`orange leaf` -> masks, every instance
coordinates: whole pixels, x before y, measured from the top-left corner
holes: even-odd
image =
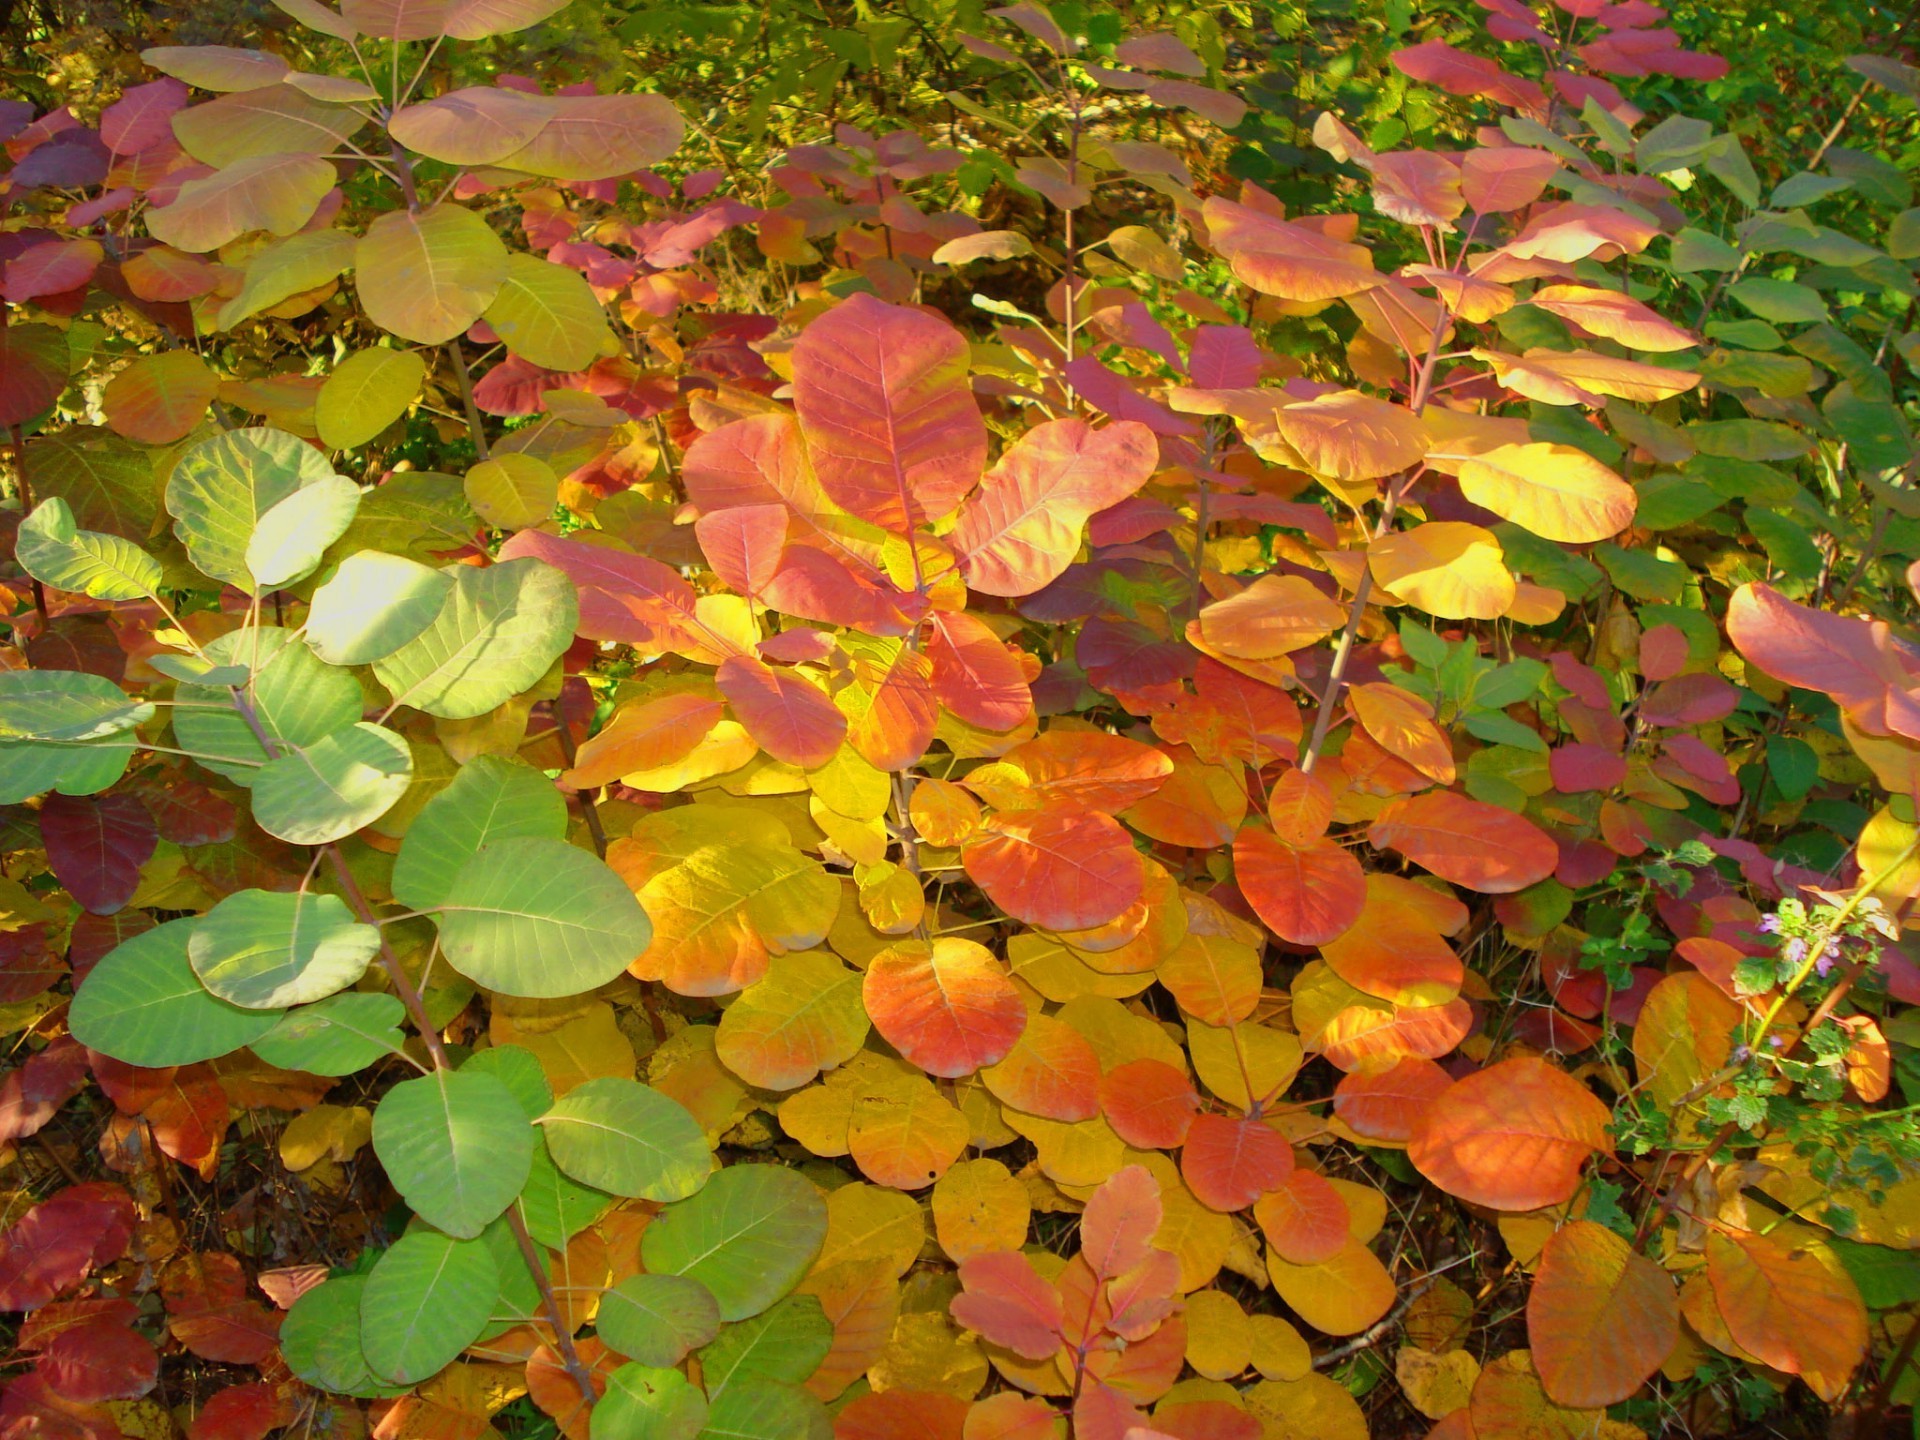
[[[1680,1307],[1674,1283],[1659,1265],[1636,1252],[1627,1240],[1593,1221],[1575,1221],[1554,1233],[1543,1250],[1527,1306],[1528,1335],[1536,1368],[1547,1394],[1560,1405],[1599,1409],[1628,1399],[1659,1368],[1678,1342]]]
[[[847,733],[847,719],[824,693],[793,670],[772,667],[753,657],[735,655],[723,660],[715,674],[716,683],[741,723],[757,743],[776,759],[806,769],[827,763],[839,749]]]
[[[1031,1359],[1048,1359],[1060,1348],[1063,1319],[1060,1293],[1037,1274],[1030,1259],[1020,1251],[1001,1251],[970,1256],[957,1267],[964,1293],[953,1298],[949,1307],[954,1319],[991,1342]]]
[[[1449,792],[1434,792],[1397,800],[1388,805],[1369,829],[1369,841],[1378,849],[1394,849],[1438,877],[1482,893],[1504,894],[1522,890],[1552,875],[1559,864],[1558,848],[1552,838],[1531,822],[1509,810]]]
[[[1064,931],[1094,928],[1118,917],[1139,899],[1145,887],[1145,866],[1124,828],[1104,813],[1025,810],[995,815],[960,851],[965,871],[998,907],[1015,918],[1046,929]]]
[[[1062,1020],[1038,1012],[1025,1016],[1025,1027],[1004,1057],[981,1072],[988,1091],[1002,1103],[1024,1113],[1068,1123],[1091,1119],[1099,1113],[1101,1074],[1099,1058],[1091,1045],[1080,1033]]]
[[[1439,784],[1451,784],[1456,776],[1451,743],[1444,732],[1433,722],[1433,707],[1418,697],[1387,682],[1370,682],[1350,687],[1346,696],[1349,707],[1364,729],[1384,748]]]
[[[1291,1265],[1315,1265],[1323,1263],[1345,1249],[1351,1238],[1352,1217],[1345,1201],[1326,1179],[1311,1171],[1297,1169],[1278,1186],[1256,1201],[1253,1216],[1274,1252]]]
[[[1269,929],[1286,941],[1300,945],[1325,945],[1340,936],[1359,918],[1366,900],[1366,878],[1357,860],[1346,849],[1325,840],[1296,848],[1256,825],[1242,827],[1233,848],[1236,880],[1242,893]]]
[[[1280,1184],[1294,1168],[1293,1150],[1283,1135],[1256,1118],[1201,1114],[1194,1120],[1181,1153],[1181,1175],[1196,1198],[1211,1209],[1228,1212],[1241,1210],[1254,1203],[1262,1194]]]
[[[1867,1351],[1867,1316],[1856,1285],[1844,1269],[1812,1249],[1795,1248],[1787,1239],[1758,1233],[1723,1234],[1716,1230],[1707,1235],[1707,1271],[1718,1308],[1734,1341],[1747,1352],[1776,1369],[1799,1375],[1827,1402],[1836,1401]]]
[[[1346,608],[1303,576],[1264,574],[1236,594],[1203,607],[1198,616],[1199,631],[1207,646],[1221,655],[1242,659],[1267,659],[1306,648],[1322,640],[1345,622]]]
[[[1515,1057],[1472,1074],[1441,1094],[1420,1121],[1409,1144],[1408,1157],[1424,1176],[1451,1195],[1495,1209],[1521,1212],[1564,1202],[1577,1192],[1586,1160],[1595,1153],[1611,1153],[1609,1108],[1578,1082],[1541,1059]]]
[[[1163,1061],[1144,1057],[1113,1068],[1101,1082],[1101,1106],[1110,1126],[1127,1144],[1144,1149],[1169,1149],[1183,1144],[1199,1106],[1199,1097],[1184,1073]]]
[[[870,961],[863,981],[863,996],[872,1025],[907,1060],[930,1074],[949,1078],[963,1076],[1001,1059],[1015,1044],[1028,1022],[1026,1007],[1000,961],[982,945],[958,937],[938,937],[929,944],[913,941],[888,947]]]
[[[720,702],[710,694],[691,689],[619,708],[605,728],[579,748],[573,767],[562,775],[562,783],[570,789],[593,789],[632,773],[656,769],[673,763],[689,755],[721,719],[724,712]]]

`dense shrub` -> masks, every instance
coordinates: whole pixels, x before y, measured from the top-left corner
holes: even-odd
[[[18,1062],[0,1084],[0,1307],[18,1314],[0,1434],[433,1437],[1229,1440],[1431,1433],[1452,1439],[1880,1428],[1915,1396],[1920,1278],[1920,960],[1902,930],[1920,886],[1920,652],[1909,639],[1920,559],[1913,418],[1916,72],[1863,20],[1853,59],[1795,48],[1827,91],[1789,125],[1746,123],[1767,60],[1691,48],[1645,0],[1371,18],[1043,9],[764,14],[515,0],[283,0],[255,46],[153,43],[103,105],[6,102],[0,399],[14,495],[0,702],[0,1010]]]

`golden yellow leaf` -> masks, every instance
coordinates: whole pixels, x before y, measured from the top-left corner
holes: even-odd
[[[984,1158],[956,1163],[935,1185],[931,1199],[932,1218],[939,1244],[956,1264],[974,1254],[1019,1248],[1026,1242],[1031,1210],[1025,1189],[999,1160]]]
[[[372,1112],[361,1106],[343,1106],[324,1103],[293,1117],[282,1132],[279,1141],[280,1158],[290,1172],[304,1171],[324,1160],[344,1162],[371,1141]]]
[[[902,1313],[885,1348],[868,1369],[868,1378],[876,1391],[899,1390],[951,1395],[971,1400],[985,1383],[990,1368],[977,1336],[956,1327],[942,1311]]]
[[[1187,1333],[1186,1360],[1197,1373],[1211,1380],[1229,1380],[1245,1371],[1252,1359],[1253,1332],[1243,1308],[1231,1295],[1219,1290],[1204,1290],[1190,1295],[1186,1303]]]
[[[1637,503],[1637,493],[1620,476],[1584,451],[1570,446],[1536,442],[1500,447],[1462,462],[1458,477],[1462,494],[1469,500],[1547,539],[1570,544],[1589,543],[1613,537],[1632,523]],[[1404,586],[1379,577],[1399,594],[1407,595]],[[1433,526],[1420,527],[1421,534]]]
[[[1504,614],[1515,599],[1515,580],[1503,564],[1503,551],[1494,535],[1481,527],[1462,522],[1429,521],[1409,530],[1397,531],[1374,540],[1368,547],[1368,563],[1376,581],[1408,604],[1445,619],[1491,619]]]
[[[926,1242],[925,1218],[918,1203],[898,1191],[855,1182],[828,1193],[828,1230],[814,1268],[824,1270],[843,1263],[857,1262],[883,1269],[897,1278],[911,1267]]]

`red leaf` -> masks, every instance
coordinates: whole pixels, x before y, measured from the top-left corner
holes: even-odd
[[[1414,80],[1435,85],[1455,95],[1487,98],[1516,109],[1538,112],[1545,105],[1545,94],[1537,84],[1510,74],[1492,61],[1457,49],[1436,39],[1391,54],[1393,66]]]
[[[88,1077],[88,1052],[69,1037],[58,1038],[0,1081],[0,1143],[37,1134],[65,1103],[85,1087]]]
[[[96,797],[77,797],[55,794],[48,796],[39,812],[40,829],[52,873],[84,908],[97,914],[111,914],[123,908],[138,888],[140,867],[151,857],[158,843],[157,827],[143,804],[131,794],[119,793]]]
[[[161,1286],[173,1336],[200,1358],[228,1364],[255,1365],[274,1351],[282,1316],[278,1311],[246,1298],[246,1279],[238,1260],[230,1254],[218,1252],[180,1256],[164,1273]]]
[[[12,1380],[0,1393],[0,1435],[36,1440],[120,1440],[121,1430],[112,1412],[102,1406],[80,1404],[66,1399],[41,1374],[29,1373]]]
[[[1296,1265],[1316,1265],[1331,1259],[1350,1243],[1352,1218],[1346,1202],[1327,1180],[1312,1171],[1296,1169],[1280,1184],[1256,1201],[1254,1216],[1275,1254],[1288,1263]]]
[[[209,1397],[188,1427],[188,1440],[262,1440],[273,1429],[290,1422],[287,1408],[272,1385],[259,1382],[226,1387]]]
[[[674,651],[700,663],[717,663],[733,652],[734,646],[706,628],[695,613],[696,596],[691,585],[671,568],[658,561],[615,548],[529,529],[516,533],[501,546],[500,560],[533,557],[564,571],[580,593],[577,634],[593,640],[623,642],[649,652]]]
[[[833,1440],[970,1440],[972,1432],[967,1428],[968,1402],[950,1394],[896,1390],[859,1395],[838,1411],[833,1420]]]
[[[1294,1167],[1293,1151],[1286,1138],[1257,1118],[1204,1114],[1195,1118],[1181,1155],[1181,1173],[1193,1195],[1211,1209],[1227,1212],[1242,1210],[1285,1179]]]
[[[739,720],[755,741],[774,758],[806,769],[827,763],[838,751],[849,727],[845,716],[822,690],[789,669],[776,669],[755,658],[737,655],[726,658],[716,670],[715,681]]]
[[[1124,828],[1103,813],[1025,810],[995,815],[962,847],[961,859],[966,872],[1006,914],[1042,928],[1059,931],[1090,929],[1110,922],[1139,900],[1145,885],[1145,866]]]
[[[913,307],[889,305],[867,294],[857,294],[811,322],[791,351],[794,404],[820,485],[831,498],[853,514],[898,534],[949,515],[979,480],[986,461],[987,433],[967,381],[968,344],[948,321]]]
[[[763,595],[781,565],[788,536],[788,513],[784,505],[764,504],[722,510],[700,516],[695,526],[696,536],[715,574],[736,592],[752,599]]]
[[[1360,1071],[1341,1077],[1333,1096],[1334,1116],[1363,1139],[1404,1145],[1434,1100],[1454,1083],[1452,1077],[1433,1060],[1407,1055],[1383,1072]]]
[[[1024,773],[1034,792],[1037,806],[1097,810],[1113,813],[1127,808],[1157,791],[1173,770],[1173,762],[1164,753],[1140,742],[1101,732],[1049,731],[1006,752],[1000,760]]]
[[[65,1188],[31,1210],[0,1238],[0,1310],[36,1309],[86,1277],[95,1268],[112,1262],[125,1252],[136,1216],[132,1197],[118,1185],[95,1182]]]
[[[965,1292],[951,1300],[950,1309],[954,1319],[989,1341],[1030,1359],[1049,1359],[1061,1346],[1062,1306],[1059,1292],[1040,1277],[1026,1255],[1017,1251],[996,1251],[971,1256],[961,1262],[958,1273]]]
[[[64,1399],[84,1403],[136,1398],[149,1392],[158,1381],[159,1357],[150,1341],[123,1323],[101,1321],[72,1327],[58,1334],[44,1352],[35,1368]]]

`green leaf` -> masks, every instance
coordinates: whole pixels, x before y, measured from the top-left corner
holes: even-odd
[[[486,1244],[421,1229],[405,1235],[382,1255],[368,1275],[360,1306],[361,1343],[376,1377],[397,1383],[416,1383],[434,1376],[479,1337],[489,1322],[501,1287],[495,1260]]]
[[[133,743],[110,738],[77,744],[48,744],[0,740],[0,805],[15,804],[51,790],[70,795],[92,795],[114,784],[126,771],[134,749]],[[31,671],[17,673],[38,675],[46,672]]]
[[[102,600],[123,601],[157,596],[164,577],[159,563],[130,541],[111,534],[79,530],[67,501],[54,496],[42,502],[18,527],[14,557],[25,571],[48,586]]]
[[[814,1295],[791,1295],[757,1316],[724,1328],[715,1340],[700,1352],[701,1372],[708,1394],[717,1399],[733,1382],[767,1379],[799,1384],[809,1377],[833,1348],[834,1327]]]
[[[493,991],[520,997],[551,998],[588,992],[620,975],[646,949],[651,937],[651,924],[626,883],[594,855],[556,839],[510,838],[491,843],[460,868],[437,910],[441,941],[447,961],[462,974]]]
[[[139,544],[150,534],[160,505],[151,453],[108,430],[76,425],[35,438],[26,449],[26,469],[31,491],[43,500],[58,497],[68,502],[78,526],[89,531],[108,532]]]
[[[356,237],[339,230],[325,229],[293,235],[256,252],[246,262],[243,281],[237,294],[222,305],[217,316],[217,326],[225,331],[291,298],[319,288],[352,266]]]
[[[355,248],[354,265],[360,302],[368,319],[385,331],[418,344],[439,344],[457,338],[477,320],[494,300],[507,275],[508,250],[479,214],[444,201],[423,211],[392,211],[376,218]]]
[[[394,1186],[418,1216],[459,1238],[473,1238],[523,1190],[531,1165],[535,1134],[518,1100],[500,1079],[483,1073],[440,1071],[395,1085],[378,1104],[372,1123],[373,1147]]]
[[[469,1056],[460,1066],[463,1071],[491,1075],[501,1080],[516,1097],[529,1121],[536,1120],[551,1107],[555,1096],[537,1057],[523,1045],[507,1044],[490,1046]]]
[[[1776,323],[1817,323],[1829,319],[1827,305],[1813,289],[1793,282],[1761,277],[1750,277],[1734,283],[1727,291],[1728,297],[1761,319]]]
[[[188,955],[189,940],[199,920],[184,919],[167,922],[127,940],[103,957],[79,984],[68,1014],[68,1029],[81,1044],[130,1064],[146,1067],[178,1066],[220,1057],[251,1044],[275,1028],[280,1011],[237,1007],[207,992],[194,973]]]
[[[599,356],[612,337],[602,307],[586,279],[577,271],[530,254],[515,252],[508,257],[504,283],[483,317],[513,354],[540,368],[567,373],[586,370]]]
[[[209,576],[252,593],[255,581],[248,567],[248,546],[261,516],[303,487],[334,478],[332,469],[320,452],[295,436],[276,429],[258,427],[225,432],[195,446],[178,459],[166,488],[167,509],[174,517],[174,530],[195,566]]]
[[[306,628],[306,641],[323,661],[336,666],[360,665],[384,658],[419,635],[435,620],[453,587],[452,575],[412,560],[375,551],[362,551],[343,559],[333,576],[314,590]]]
[[[388,1055],[403,1053],[404,1036],[400,1028],[406,1012],[400,999],[389,994],[352,992],[338,995],[288,1013],[270,1032],[253,1043],[254,1054],[272,1066],[326,1076],[344,1076],[358,1071]]]
[[[315,845],[341,839],[378,819],[404,795],[411,781],[413,758],[404,738],[371,722],[358,722],[307,746],[301,747],[267,764],[255,777],[252,800],[254,820],[270,834],[293,843]]]
[[[612,1194],[657,1201],[678,1201],[699,1191],[711,1175],[710,1148],[698,1123],[678,1102],[639,1082],[617,1077],[592,1078],[568,1092],[539,1120],[554,1162],[572,1178]]]
[[[368,1279],[364,1274],[330,1278],[298,1298],[285,1317],[278,1337],[281,1353],[291,1371],[303,1381],[324,1391],[364,1398],[376,1398],[402,1394],[407,1387],[387,1385],[376,1378],[368,1364],[361,1337],[361,1306]]]
[[[776,1164],[735,1164],[720,1171],[697,1195],[668,1207],[642,1236],[642,1257],[648,1272],[685,1275],[701,1282],[714,1295],[723,1318],[734,1322],[762,1312],[795,1286],[818,1254],[826,1233],[827,1209],[816,1187],[798,1172]]]
[[[245,565],[262,590],[273,590],[293,583],[314,572],[327,548],[344,533],[354,517],[362,494],[360,487],[344,477],[330,475],[287,496],[259,517],[245,552]]]
[[[245,684],[251,673],[246,665],[217,665],[197,655],[173,653],[160,653],[147,657],[149,666],[169,678],[184,682],[219,687],[237,687]]]
[[[187,945],[192,968],[209,991],[234,1004],[253,1009],[279,1009],[323,999],[351,986],[363,975],[381,943],[378,929],[355,921],[345,902],[336,896],[307,891],[289,893],[252,889],[226,896],[199,920]]]
[[[550,516],[559,494],[559,478],[548,462],[531,455],[515,452],[503,452],[470,468],[462,485],[470,505],[483,522],[497,529],[523,529],[540,523]]]
[[[444,901],[461,869],[485,846],[509,839],[563,840],[567,827],[566,798],[544,774],[529,767],[492,756],[478,756],[466,763],[447,787],[427,801],[409,828],[394,865],[391,891],[409,909],[427,909]]]
[[[314,418],[319,438],[330,449],[353,449],[370,441],[403,415],[418,397],[428,366],[417,352],[376,347],[352,353],[334,369],[316,396]]]
[[[615,1198],[604,1191],[580,1184],[557,1167],[544,1140],[535,1147],[530,1175],[518,1202],[528,1231],[538,1242],[556,1251],[564,1250],[569,1240],[601,1217],[615,1202]],[[604,1308],[600,1320],[604,1339]]]
[[[1767,770],[1780,794],[1789,801],[1796,800],[1807,794],[1819,777],[1819,756],[1805,741],[1791,737],[1773,736],[1767,739],[1766,754]]]
[[[666,1367],[678,1365],[687,1354],[714,1339],[721,1326],[718,1304],[701,1283],[685,1276],[645,1273],[627,1278],[603,1295],[595,1323],[598,1336],[612,1350],[641,1364]]]
[[[606,1392],[591,1411],[590,1440],[692,1440],[702,1433],[708,1414],[707,1398],[678,1371],[628,1363],[608,1377]]]
[[[23,669],[0,671],[0,738],[70,743],[99,739],[124,732],[150,719],[154,712],[153,704],[133,701],[115,682],[87,672]]]
[[[327,665],[283,628],[264,626],[228,632],[203,647],[208,658],[216,663],[249,666],[254,674],[252,702],[257,719],[282,750],[312,745],[358,722],[365,702],[361,688],[350,672]],[[177,692],[173,726],[178,743],[208,768],[250,788],[270,758],[233,704],[233,697],[226,688],[182,684]]]
[[[709,1418],[701,1440],[833,1440],[833,1425],[822,1402],[798,1387],[772,1381],[761,1381],[754,1384],[733,1387],[711,1402]]]
[[[528,557],[482,568],[460,566],[453,569],[453,587],[436,618],[422,633],[374,665],[375,674],[399,702],[449,720],[481,716],[537,683],[571,643],[578,617],[577,591],[561,571]]]

